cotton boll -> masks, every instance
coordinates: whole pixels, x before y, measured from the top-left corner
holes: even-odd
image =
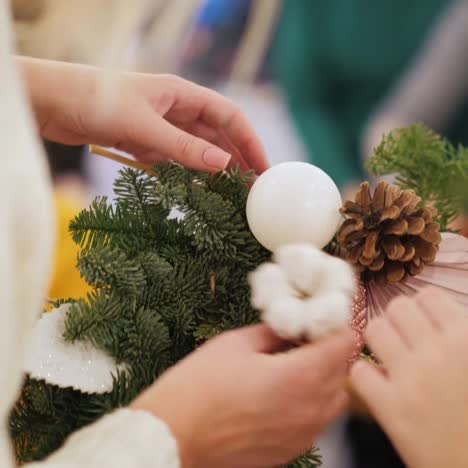
[[[323,262],[323,269],[321,273],[320,286],[320,292],[324,293],[339,290],[350,296],[354,295],[356,288],[356,278],[352,267],[343,260],[336,257],[327,256],[326,261]]]
[[[304,321],[306,317],[306,307],[304,301],[294,297],[286,297],[273,301],[262,315],[262,319],[282,338],[292,340],[298,339],[302,336],[304,328]]]
[[[275,253],[274,258],[283,270],[288,280],[296,289],[305,294],[310,295],[315,294],[320,284],[322,272],[326,266],[324,261],[326,257],[324,253],[316,247],[306,244],[290,244],[280,247]]]
[[[351,312],[352,300],[345,294],[337,292],[319,295],[304,302],[306,305],[306,314],[307,320],[304,324],[304,331],[307,337],[311,340],[316,339],[348,324],[351,317]]]
[[[298,295],[289,284],[286,277],[285,273],[279,265],[271,263],[264,263],[253,272],[248,277],[251,288],[251,304],[256,308],[261,310],[267,308],[274,301],[280,298],[295,296]]]
[[[280,337],[296,340],[306,337],[312,340],[343,326],[350,321],[352,300],[354,295],[356,279],[352,268],[342,260],[328,255],[312,245],[298,243],[284,246],[277,249],[274,256],[275,264],[270,263],[260,266],[255,273],[250,275],[250,282],[252,286],[252,304],[262,311],[262,317]]]

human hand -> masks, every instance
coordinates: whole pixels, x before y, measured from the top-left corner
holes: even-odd
[[[162,160],[173,160],[191,168],[215,172],[237,164],[244,170],[252,168],[258,175],[269,167],[262,145],[245,116],[232,102],[211,90],[174,76],[111,72],[92,67],[23,58],[18,58],[30,92],[42,136],[50,140],[70,145],[95,144],[114,147],[132,154],[138,159],[145,162],[156,162]]]
[[[285,342],[278,338],[263,324],[225,333],[213,339],[171,369],[132,403],[133,408],[146,410],[165,420],[177,438],[184,468],[261,468],[281,465],[306,451],[326,425],[343,411],[348,402],[344,388],[347,370],[347,359],[351,354],[355,343],[351,330],[342,331],[311,344],[277,354],[271,354],[285,349]]]
[[[351,370],[351,383],[387,433],[408,466],[412,468],[468,467],[468,453],[465,448],[468,431],[468,320],[463,308],[442,292],[434,288],[430,288],[411,298],[400,298],[391,303],[385,316],[374,320],[367,326],[366,341],[382,364],[384,372],[364,361],[357,362]]]

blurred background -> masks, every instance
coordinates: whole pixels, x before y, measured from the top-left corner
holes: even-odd
[[[365,175],[363,164],[384,133],[417,121],[423,122],[455,143],[468,144],[468,2],[464,0],[87,0],[11,0],[16,24],[16,47],[19,54],[37,57],[154,73],[175,73],[221,92],[237,102],[250,119],[260,135],[272,164],[288,160],[307,160],[324,169],[335,181],[346,198],[352,196]],[[65,146],[45,142],[55,183],[59,230],[58,254],[54,281],[50,293],[51,298],[81,295],[87,289],[75,269],[76,250],[67,235],[68,220],[97,194],[112,197],[112,183],[119,165],[87,153],[87,148]],[[333,426],[320,442],[326,468],[395,468],[403,466],[383,434],[372,421],[353,413]]]

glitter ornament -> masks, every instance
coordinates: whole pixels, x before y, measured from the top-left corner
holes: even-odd
[[[361,279],[358,283],[352,306],[352,319],[350,324],[352,329],[356,332],[356,343],[354,352],[350,359],[351,363],[355,362],[360,356],[364,343],[364,339],[363,335],[368,322],[367,305],[367,290],[364,283]]]
[[[63,341],[64,323],[70,304],[65,304],[43,315],[34,327],[25,360],[24,370],[32,377],[63,388],[71,388],[86,393],[106,393],[111,391],[113,387],[113,374],[124,370],[124,366],[118,366],[113,359],[103,351],[96,349],[93,345],[81,342],[70,343]]]
[[[342,202],[338,188],[327,174],[315,166],[304,162],[287,162],[273,167],[265,172],[256,180],[251,189],[248,197],[246,210],[249,226],[256,239],[268,250],[273,251],[286,244],[297,243],[308,243],[318,248],[322,248],[331,241],[339,226],[342,218],[339,212]]]

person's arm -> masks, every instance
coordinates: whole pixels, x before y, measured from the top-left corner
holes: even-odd
[[[50,140],[66,144],[94,144],[117,147],[146,162],[173,160],[192,168],[213,172],[225,169],[228,164],[234,165],[239,164],[244,169],[253,169],[260,174],[269,167],[266,155],[255,132],[245,116],[235,104],[213,91],[175,76],[112,72],[93,67],[20,57],[16,60],[20,66],[42,136]]]
[[[107,466],[118,468],[138,467],[145,468],[219,468],[237,466],[281,466],[304,453],[329,423],[344,411],[348,399],[344,387],[347,376],[348,360],[355,346],[352,330],[341,330],[314,343],[286,351],[288,343],[279,338],[265,325],[256,325],[222,334],[211,340],[165,373],[126,409],[119,409],[73,434],[61,448],[44,461],[25,465],[28,468],[99,468]],[[9,467],[4,458],[8,450],[0,450],[0,467]],[[223,362],[224,372],[220,372],[218,362]],[[0,449],[5,440],[0,432]],[[4,407],[0,399],[0,414]]]

